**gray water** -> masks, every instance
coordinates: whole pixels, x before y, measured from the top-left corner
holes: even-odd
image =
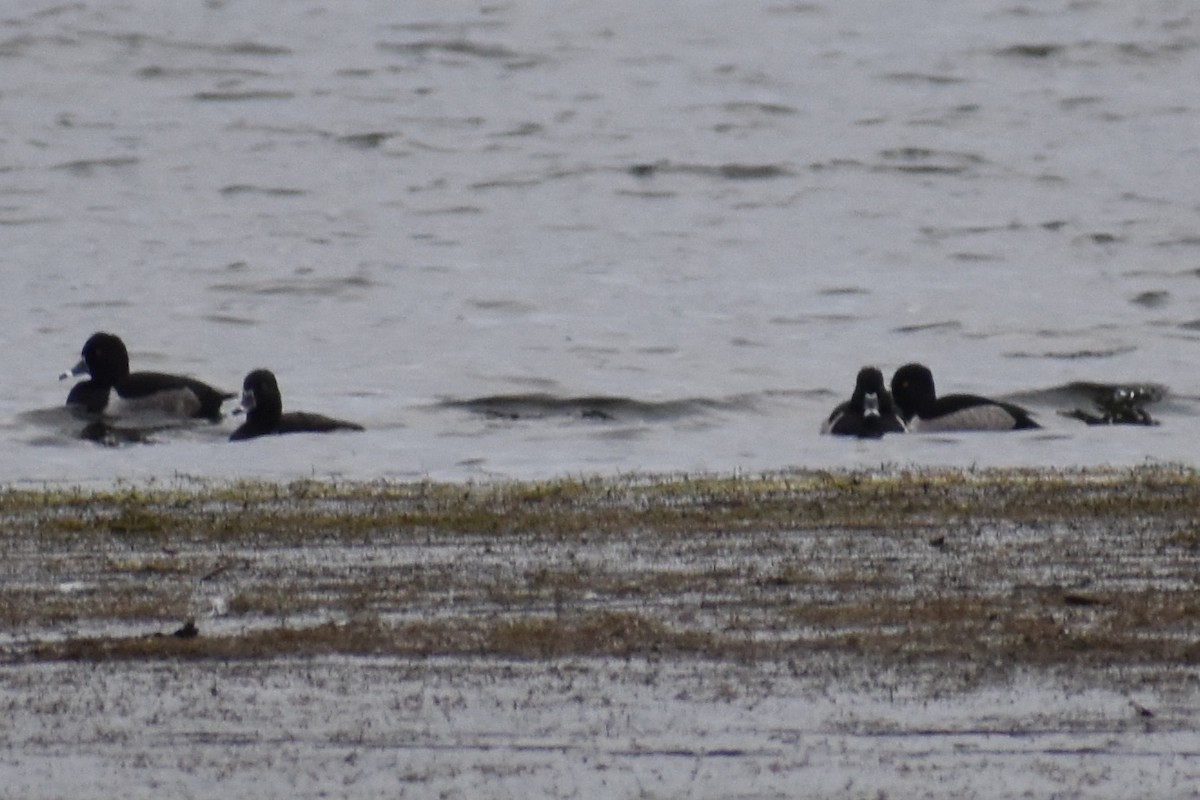
[[[1191,2],[908,2],[881,14],[878,2],[517,2],[129,3],[8,3],[0,14],[0,208],[6,345],[0,353],[0,483],[102,482],[158,476],[472,479],[635,471],[766,470],[792,466],[1136,464],[1146,460],[1196,462],[1200,272],[1200,13]],[[368,432],[227,444],[235,420],[162,436],[156,444],[108,448],[75,439],[79,427],[60,410],[69,385],[55,381],[96,329],[121,334],[136,368],[187,373],[232,391],[255,366],[276,371],[287,407],[356,419]],[[818,436],[819,425],[866,363],[890,372],[911,359],[929,364],[941,389],[1021,400],[1046,427],[1031,433],[892,436],[872,443]],[[1149,382],[1167,388],[1167,399],[1151,408],[1159,427],[1088,427],[1057,412],[1087,405],[1072,381]]]

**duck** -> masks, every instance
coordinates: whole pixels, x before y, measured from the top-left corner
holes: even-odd
[[[283,412],[281,395],[275,375],[269,369],[256,369],[247,374],[243,382],[241,405],[246,414],[246,421],[231,434],[230,441],[245,440],[267,435],[295,433],[322,433],[340,430],[363,431],[363,427],[355,423],[308,412]]]
[[[203,419],[218,423],[222,418],[222,403],[235,397],[234,393],[222,391],[191,377],[155,372],[131,372],[126,345],[118,335],[98,331],[88,338],[83,347],[81,360],[72,368],[62,373],[60,380],[87,374],[90,378],[74,385],[68,394],[66,405],[81,414],[94,417],[99,415],[120,416],[153,413],[179,419]],[[117,402],[111,399],[115,391]]]
[[[896,370],[891,382],[891,393],[910,432],[1010,430],[1037,429],[1042,428],[1031,416],[1029,411],[1017,405],[970,394],[951,394],[937,397],[932,371],[923,364],[909,363]]]
[[[906,426],[897,412],[892,396],[885,386],[883,374],[878,368],[869,366],[859,370],[852,397],[836,407],[822,426],[822,433],[869,438],[880,438],[886,433],[901,433],[906,431]]]

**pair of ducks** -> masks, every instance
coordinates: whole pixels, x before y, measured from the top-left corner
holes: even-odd
[[[189,377],[155,372],[131,372],[126,346],[118,336],[98,331],[84,345],[80,362],[60,378],[88,374],[89,379],[76,384],[68,394],[67,405],[89,416],[130,414],[142,412],[152,412],[185,419],[203,419],[218,423],[222,417],[221,405],[236,396]],[[267,369],[255,369],[244,378],[241,405],[246,414],[246,421],[231,434],[230,439],[235,441],[276,434],[364,429],[355,423],[306,412],[283,412],[281,395],[275,375]],[[115,392],[116,402],[111,396]]]
[[[860,369],[852,397],[835,408],[821,429],[823,433],[871,438],[878,438],[887,433],[912,432],[1036,429],[1041,427],[1031,417],[1029,412],[1017,405],[968,394],[953,394],[937,397],[932,372],[922,364],[910,363],[899,368],[892,377],[890,394],[885,386],[882,372],[873,366]]]

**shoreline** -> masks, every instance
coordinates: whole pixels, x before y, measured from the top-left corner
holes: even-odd
[[[2,591],[7,625],[0,660],[252,659],[299,655],[492,656],[501,658],[654,657],[779,661],[814,652],[911,663],[960,662],[982,675],[999,667],[1061,668],[1181,666],[1200,662],[1200,604],[1192,577],[1200,572],[1200,472],[1171,465],[1101,470],[931,470],[797,471],[756,476],[636,476],[464,484],[300,481],[287,484],[180,480],[169,486],[0,491],[0,532],[10,569]],[[193,619],[198,636],[170,636]]]
[[[801,472],[760,476],[631,477],[486,484],[339,484],[316,482],[124,487],[112,491],[0,492],[0,546],[4,551],[0,667],[5,716],[0,773],[21,797],[282,796],[705,796],[877,796],[965,797],[1190,795],[1200,778],[1196,747],[1200,474],[1183,468],[1137,470]],[[192,619],[196,636],[175,637]]]

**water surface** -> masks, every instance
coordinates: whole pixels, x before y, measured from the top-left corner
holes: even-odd
[[[0,359],[0,482],[97,481],[167,475],[464,479],[643,470],[743,470],[892,463],[1042,465],[1195,461],[1199,308],[1200,16],[1185,3],[914,3],[884,18],[870,2],[447,4],[441,2],[164,5],[138,0],[118,5],[18,3],[0,18],[0,229],[4,238],[5,342]],[[108,449],[72,439],[74,428],[51,413],[68,389],[54,380],[96,329],[120,333],[137,368],[185,372],[232,390],[256,366],[275,370],[289,407],[354,418],[368,433],[226,445],[233,422],[167,437],[158,445]],[[1047,428],[1030,434],[899,437],[863,443],[817,436],[821,421],[868,362],[890,372],[910,359],[930,364],[942,389],[1022,399]],[[1170,393],[1153,411],[1159,427],[1090,428],[1056,413],[1087,401],[1060,390],[1075,381],[1160,383]]]

